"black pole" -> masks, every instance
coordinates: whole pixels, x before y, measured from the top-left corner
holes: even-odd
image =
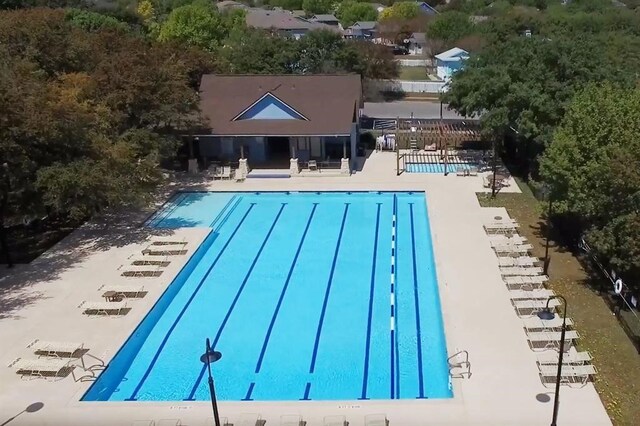
[[[440,120],[444,119],[443,118],[443,106],[442,93],[440,96]]]
[[[552,199],[549,194],[549,201],[547,214],[546,225],[547,229],[546,232],[546,236],[544,262],[544,266],[543,271],[544,275],[547,275],[550,261],[549,254],[549,244],[551,229],[551,224],[550,219],[552,211]]]
[[[562,300],[564,304],[563,320],[562,325],[561,331],[560,348],[556,381],[555,390],[553,415],[552,419],[551,426],[557,426],[557,420],[559,405],[559,398],[560,386],[562,374],[562,370],[564,349],[566,326],[567,308],[567,304],[566,300],[563,296],[557,295],[558,296],[553,296],[547,300],[547,306],[548,308],[549,301],[553,298],[558,298]]]
[[[217,404],[213,379],[211,372],[209,355],[211,352],[210,341],[208,337],[206,340],[207,368],[208,370],[208,382],[210,393],[212,405],[214,416],[215,426],[220,426],[219,416]]]

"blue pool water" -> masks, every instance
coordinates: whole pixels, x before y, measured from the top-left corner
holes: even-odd
[[[442,163],[406,163],[406,171],[412,173],[445,173],[445,165]],[[456,173],[459,168],[465,170],[469,170],[473,164],[461,163],[455,164],[447,164],[447,171],[450,173]]]
[[[207,336],[224,357],[212,366],[219,400],[329,400],[451,398],[447,357],[425,197],[424,193],[324,193],[180,193],[147,222],[153,227],[205,227],[213,230],[83,398],[87,401],[160,401],[207,400],[209,396],[205,371],[199,359]]]

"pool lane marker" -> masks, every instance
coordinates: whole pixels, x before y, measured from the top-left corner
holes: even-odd
[[[395,319],[396,315],[395,308],[395,275],[396,277],[395,262],[396,253],[395,250],[395,245],[397,222],[397,197],[394,193],[393,200],[393,207],[392,218],[391,235],[390,288],[390,398],[394,399],[396,390],[395,375],[395,354],[396,350],[395,346],[396,338],[395,333],[396,335],[395,327],[396,323]]]
[[[165,335],[145,372],[129,398],[125,399],[127,401],[135,401],[136,397],[149,375],[160,355],[170,336],[176,327],[178,323],[192,302],[224,252],[235,236],[255,205],[255,203],[251,203],[244,215],[226,242],[193,292]]]
[[[375,284],[376,268],[377,261],[378,239],[380,219],[381,203],[377,203],[377,214],[374,241],[372,266],[371,273],[371,280],[369,298],[369,304],[365,352],[363,380],[361,397],[359,399],[363,400],[367,399],[367,391],[369,368],[370,347],[371,339],[372,323],[373,305]]]
[[[251,382],[248,390],[245,396],[242,400],[243,401],[251,401],[253,400],[251,397],[255,384],[255,382]]]
[[[422,356],[421,330],[420,321],[420,309],[418,289],[417,269],[414,222],[413,211],[413,203],[409,203],[411,224],[412,259],[413,273],[414,300],[415,306],[416,330],[416,341],[417,347],[418,369],[419,391],[418,399],[422,399],[425,398],[424,393],[423,367]]]
[[[310,366],[309,373],[313,373],[315,369],[315,366],[322,329],[328,301],[337,261],[342,238],[349,207],[350,203],[345,203],[345,208],[339,233],[329,278],[325,294],[321,313],[316,334],[313,352]]]
[[[255,373],[259,373],[263,362],[264,357],[272,331],[288,287],[300,254],[314,215],[318,206],[318,203],[313,203],[313,206],[301,239],[298,245],[297,250],[290,266],[289,271],[282,290],[273,314],[266,334],[263,343],[259,357],[255,369]]]
[[[249,268],[223,320],[214,339],[213,339],[211,347],[215,348],[230,317],[258,261],[276,225],[280,218],[287,203],[282,203],[280,208],[254,259]],[[185,400],[189,401],[194,400],[194,396],[206,370],[206,364],[204,364],[193,386],[189,395]]]

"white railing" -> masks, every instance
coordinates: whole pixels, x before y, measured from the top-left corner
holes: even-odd
[[[427,59],[397,59],[397,61],[400,65],[405,66],[426,66],[431,64],[431,61]]]
[[[437,94],[442,92],[445,85],[445,81],[416,81],[394,80],[375,80],[375,86],[378,90],[392,92],[421,93],[432,93]]]

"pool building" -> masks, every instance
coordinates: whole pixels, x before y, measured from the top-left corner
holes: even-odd
[[[250,166],[277,169],[295,169],[311,160],[321,163],[326,167],[341,168],[348,173],[351,168],[350,159],[355,158],[359,118],[363,104],[361,80],[359,74],[337,75],[203,75],[200,86],[201,110],[206,126],[195,137],[199,156],[205,163],[209,161],[237,161],[244,157]]]

